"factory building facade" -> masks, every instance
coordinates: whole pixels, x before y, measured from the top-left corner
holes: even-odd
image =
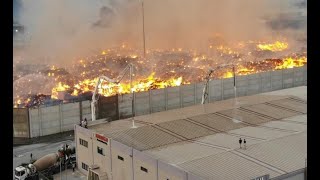
[[[76,142],[77,168],[91,180],[200,180],[221,179],[225,180],[240,179],[302,180],[306,179],[306,173],[307,149],[306,145],[307,135],[307,115],[306,86],[293,88],[238,98],[236,104],[234,99],[199,105],[142,116],[138,116],[133,119],[127,119],[110,122],[99,122],[86,128],[75,125],[74,129]],[[247,139],[247,144],[239,147],[238,138]]]

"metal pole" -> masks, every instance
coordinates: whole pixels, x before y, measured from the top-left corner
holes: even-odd
[[[144,1],[142,0],[142,4],[141,2],[142,8],[142,19],[143,23],[142,21],[143,25],[142,23],[143,27],[143,41],[144,55],[144,59],[146,57],[145,42],[145,34],[144,19]]]
[[[61,167],[61,157],[60,159],[60,180],[62,180],[62,176]]]

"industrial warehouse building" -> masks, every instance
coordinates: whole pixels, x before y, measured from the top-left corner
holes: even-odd
[[[202,105],[198,105],[146,115],[134,117],[134,123],[132,118],[110,122],[101,122],[97,121],[87,129],[75,125],[75,134],[77,154],[77,165],[79,170],[90,177],[89,179],[136,180],[229,180],[242,179],[246,180],[257,179],[272,179],[299,180],[305,179],[307,170],[306,166],[307,156],[307,86],[298,87],[220,101]],[[247,139],[246,147],[239,148],[238,138]]]

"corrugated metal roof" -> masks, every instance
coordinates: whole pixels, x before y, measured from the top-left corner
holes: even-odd
[[[284,121],[295,122],[300,123],[307,124],[307,115],[298,115],[300,116],[296,116],[283,119],[281,120]]]
[[[202,137],[208,135],[210,135],[216,133],[215,131],[205,128],[190,122],[185,120],[174,120],[176,121],[171,121],[163,123],[160,123],[157,125],[172,132],[179,135],[184,137],[187,139],[193,139],[198,137]]]
[[[185,162],[215,154],[223,152],[225,152],[224,150],[211,147],[194,143],[192,142],[181,142],[177,143],[145,151],[146,153],[151,155],[151,156],[173,165],[179,164]]]
[[[145,126],[137,128],[132,128],[127,130],[116,132],[110,134],[106,134],[107,137],[111,137],[113,139],[126,145],[134,148],[138,150],[144,150],[153,148],[166,145],[169,144],[182,141],[182,139],[180,139],[161,130],[152,126]]]
[[[296,101],[292,99],[289,98],[287,99],[278,100],[269,102],[267,103],[282,107],[294,110],[299,112],[306,113],[307,113],[307,108],[306,104],[298,101]]]
[[[276,119],[280,119],[289,117],[297,115],[300,115],[301,113],[294,112],[286,110],[271,106],[264,104],[257,104],[253,106],[248,106],[242,107],[240,108],[252,111],[275,118]]]
[[[242,128],[229,131],[228,133],[232,133],[245,136],[254,137],[266,140],[273,139],[289,135],[293,133],[293,132],[280,131],[276,130],[263,128],[255,127],[244,127],[246,128]]]
[[[126,120],[122,120],[118,121],[115,121],[104,123],[93,125],[88,128],[99,133],[105,134],[109,134],[111,133],[125,130],[133,128],[132,127],[132,121]],[[141,123],[135,122],[135,126],[137,127],[141,127],[146,125]]]
[[[253,145],[246,150],[241,152],[247,155],[277,167],[287,172],[295,171],[304,167],[305,165],[305,158],[307,158],[307,132],[304,132],[296,134],[280,138],[270,141]]]
[[[266,174],[270,174],[271,177],[274,177],[280,175],[280,173],[271,170],[265,167],[259,165],[251,161],[234,154],[231,152],[224,152],[226,153],[221,153],[198,159],[177,165],[180,167],[196,175],[205,179],[212,180],[247,180]]]
[[[216,129],[220,131],[226,131],[243,127],[247,126],[246,125],[238,121],[235,121],[231,119],[220,116],[216,114],[205,114],[207,115],[203,115],[191,117],[189,119],[202,124],[208,127]]]
[[[304,159],[306,155],[306,130],[307,118],[306,114],[302,114],[306,108],[307,104],[300,97],[304,98],[305,92],[300,92],[298,97],[291,97],[296,91],[306,91],[306,87],[297,89],[281,90],[278,96],[271,96],[267,94],[261,95],[249,96],[238,98],[241,107],[235,105],[233,100],[229,100],[201,105],[170,111],[158,113],[151,115],[140,116],[135,118],[141,127],[135,128],[130,128],[131,121],[123,122],[119,121],[104,128],[97,127],[97,129],[113,139],[126,145],[145,152],[153,157],[177,166],[193,174],[206,179],[251,179],[268,173],[272,177],[304,167]],[[247,150],[239,149],[238,137],[246,138],[247,142]],[[154,125],[143,125],[148,123]],[[219,133],[221,131],[226,133]]]
[[[212,135],[196,139],[197,141],[220,146],[232,149],[235,149],[240,147],[238,143],[239,137],[237,136],[233,136],[228,134],[222,133],[219,133]],[[262,142],[262,140],[252,139],[249,138],[249,139],[243,136],[241,137],[247,139],[247,146],[261,142]]]
[[[272,119],[254,114],[244,111],[238,108],[236,109],[232,109],[223,111],[219,111],[219,113],[225,115],[229,117],[234,118],[240,121],[242,121],[255,125],[271,121]]]
[[[308,130],[307,129],[307,125],[305,124],[301,124],[300,122],[300,124],[288,121],[273,121],[271,122],[266,123],[260,125],[263,125],[261,126],[268,127],[277,128],[289,130],[296,131],[300,132]]]

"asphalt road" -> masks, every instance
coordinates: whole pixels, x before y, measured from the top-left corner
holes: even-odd
[[[59,148],[63,146],[66,143],[73,146],[75,145],[73,141],[71,140],[66,140],[62,141],[49,143],[51,142],[27,145],[15,147],[13,149],[13,180],[14,178],[14,168],[22,163],[29,163],[30,161],[30,154],[32,153],[34,159],[38,159],[47,154],[57,152]],[[70,169],[63,173],[62,179],[70,179],[68,180],[77,179],[85,179],[86,177],[77,171],[74,173]],[[60,174],[56,174],[54,179],[60,179]]]

